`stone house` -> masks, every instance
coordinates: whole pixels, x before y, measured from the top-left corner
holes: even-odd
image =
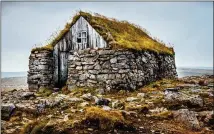
[[[66,85],[70,88],[81,87],[99,87],[107,90],[114,89],[135,89],[144,85],[162,78],[174,78],[177,76],[174,56],[174,50],[157,41],[150,37],[147,33],[137,26],[124,21],[119,21],[107,18],[98,14],[94,15],[84,12],[79,12],[73,19],[72,23],[68,23],[58,36],[49,45],[39,48],[32,49],[29,59],[28,84],[30,90],[37,90],[41,87],[51,88],[56,87],[60,88]]]

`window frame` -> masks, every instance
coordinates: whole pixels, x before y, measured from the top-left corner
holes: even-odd
[[[87,31],[83,30],[83,31],[80,31],[77,33],[76,40],[77,43],[82,45],[86,43],[87,44]],[[84,34],[86,35],[83,37]],[[80,40],[80,42],[77,41]],[[85,41],[83,41],[84,39]],[[85,33],[83,34],[83,33]]]

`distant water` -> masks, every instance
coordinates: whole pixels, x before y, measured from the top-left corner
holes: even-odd
[[[14,77],[27,77],[27,72],[1,72],[1,78]]]
[[[188,67],[178,67],[177,69],[178,77],[193,76],[199,76],[207,74],[209,75],[213,75],[213,68],[211,67],[190,67],[192,68]]]
[[[200,76],[206,74],[212,75],[213,73],[213,68],[211,67],[200,67],[202,68],[196,67],[198,68],[194,67],[196,68],[192,67],[191,68],[189,67],[178,67],[177,69],[178,77],[191,76]],[[1,74],[1,78],[12,77],[25,77],[23,76],[27,77],[27,72],[2,72]]]

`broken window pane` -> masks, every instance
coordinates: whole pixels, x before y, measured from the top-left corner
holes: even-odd
[[[81,38],[77,38],[77,43],[81,43]]]
[[[82,45],[78,47],[80,48],[78,49],[83,48],[83,45],[87,44],[87,32],[86,31],[82,31],[78,33],[77,34],[77,40],[76,38],[78,45]]]
[[[82,37],[86,37],[86,32],[82,32]]]
[[[86,38],[81,39],[83,40],[83,43],[86,43]]]
[[[80,34],[79,32],[78,37],[81,37],[81,33]]]

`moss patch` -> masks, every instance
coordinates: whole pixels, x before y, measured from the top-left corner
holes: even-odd
[[[47,123],[46,119],[45,121],[39,121],[35,120],[31,122],[30,122],[26,124],[25,124],[20,133],[23,134],[39,134],[43,133],[42,129],[44,128]]]
[[[144,105],[134,106],[129,106],[129,105],[125,107],[125,110],[128,111],[137,111],[138,113],[147,114],[149,111],[149,105],[145,104]]]
[[[152,118],[159,119],[167,119],[172,118],[173,115],[171,111],[163,111],[163,112],[156,114],[154,114],[153,113]]]
[[[52,40],[51,43],[46,46],[40,48],[36,48],[31,51],[33,51],[43,49],[47,49],[52,50],[55,45],[59,42],[69,30],[76,22],[81,16],[86,19],[89,23],[104,39],[112,48],[116,49],[121,48],[126,49],[141,50],[145,50],[152,51],[158,53],[168,54],[173,55],[175,54],[173,48],[167,47],[164,43],[150,37],[147,31],[139,26],[134,24],[132,24],[127,21],[119,21],[115,19],[109,18],[106,17],[98,14],[94,15],[93,15],[89,13],[80,11],[73,18],[72,22],[66,24],[64,29],[59,33],[57,37]]]
[[[180,84],[184,82],[177,80],[179,79],[163,79],[161,80],[157,80],[159,81],[152,82],[139,90],[143,91],[141,92],[147,92],[158,91],[162,91],[167,88],[170,88],[175,87]]]
[[[87,109],[86,107],[86,112],[85,117],[86,115],[86,120],[90,121],[91,122],[98,122],[99,124],[99,128],[102,129],[110,129],[116,127],[116,125],[123,124],[125,124],[125,120],[121,112],[119,111],[113,110],[115,111],[106,111],[100,108],[96,107],[88,107]]]
[[[42,87],[43,88],[40,88],[38,92],[37,91],[36,96],[44,96],[42,97],[48,96],[52,94],[52,90],[51,89]]]
[[[49,45],[46,45],[42,47],[37,47],[32,49],[31,52],[38,51],[46,50],[51,51],[53,51],[53,47],[52,44],[47,44]]]

